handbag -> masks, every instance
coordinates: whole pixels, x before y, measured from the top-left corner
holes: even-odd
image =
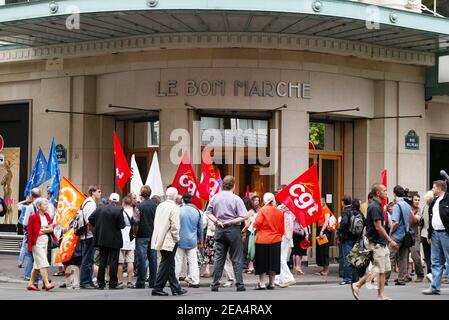
[[[248,252],[247,256],[248,260],[252,261],[255,259],[256,241],[256,232],[253,230],[252,230],[249,237],[248,244]]]
[[[367,248],[364,240],[360,234],[358,241],[354,245],[347,257],[349,263],[352,267],[361,272],[359,274],[363,273],[369,265],[373,259],[373,250]],[[362,232],[363,235],[363,229]]]
[[[400,218],[403,224],[405,230],[405,234],[404,238],[402,242],[402,245],[407,248],[414,246],[415,242],[414,231],[409,227],[407,230],[403,215],[402,209],[400,205],[398,204],[400,211]]]
[[[48,234],[49,239],[48,242],[48,248],[50,249],[54,249],[59,247],[58,243],[59,242],[54,239],[54,235],[55,234],[52,233]]]

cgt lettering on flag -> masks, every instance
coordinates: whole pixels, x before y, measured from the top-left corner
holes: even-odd
[[[306,227],[312,224],[318,220],[322,214],[322,208],[320,198],[321,198],[318,178],[317,165],[315,164],[293,181],[276,195],[276,198],[287,207],[288,207],[295,216],[299,223],[304,227]]]

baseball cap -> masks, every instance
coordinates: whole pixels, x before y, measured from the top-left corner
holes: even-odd
[[[110,202],[111,201],[118,202],[120,201],[120,197],[119,194],[115,193],[111,193],[109,197]]]

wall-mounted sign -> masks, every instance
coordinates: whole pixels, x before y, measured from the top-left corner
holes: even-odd
[[[59,165],[60,164],[66,164],[67,162],[67,150],[63,145],[59,144],[56,147],[56,152]]]
[[[294,82],[290,81],[258,81],[236,80],[231,83],[224,80],[187,80],[181,83],[176,80],[170,80],[162,82],[160,81],[156,82],[156,96],[161,97],[177,96],[183,94],[186,96],[224,96],[230,94],[237,96],[281,97],[311,99],[311,85],[307,83]]]
[[[405,149],[412,150],[419,150],[419,137],[415,131],[414,130],[410,130],[407,134],[405,138]]]

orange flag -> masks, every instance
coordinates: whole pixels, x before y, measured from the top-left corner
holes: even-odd
[[[60,188],[57,207],[56,218],[55,222],[63,228],[63,229],[67,229],[70,223],[76,215],[78,210],[86,198],[86,196],[81,192],[65,177],[63,177],[60,184]]]
[[[72,256],[75,248],[78,241],[79,237],[74,234],[74,232],[73,228],[64,234],[61,244],[56,253],[55,258],[55,263],[60,263],[65,262],[71,259]]]

